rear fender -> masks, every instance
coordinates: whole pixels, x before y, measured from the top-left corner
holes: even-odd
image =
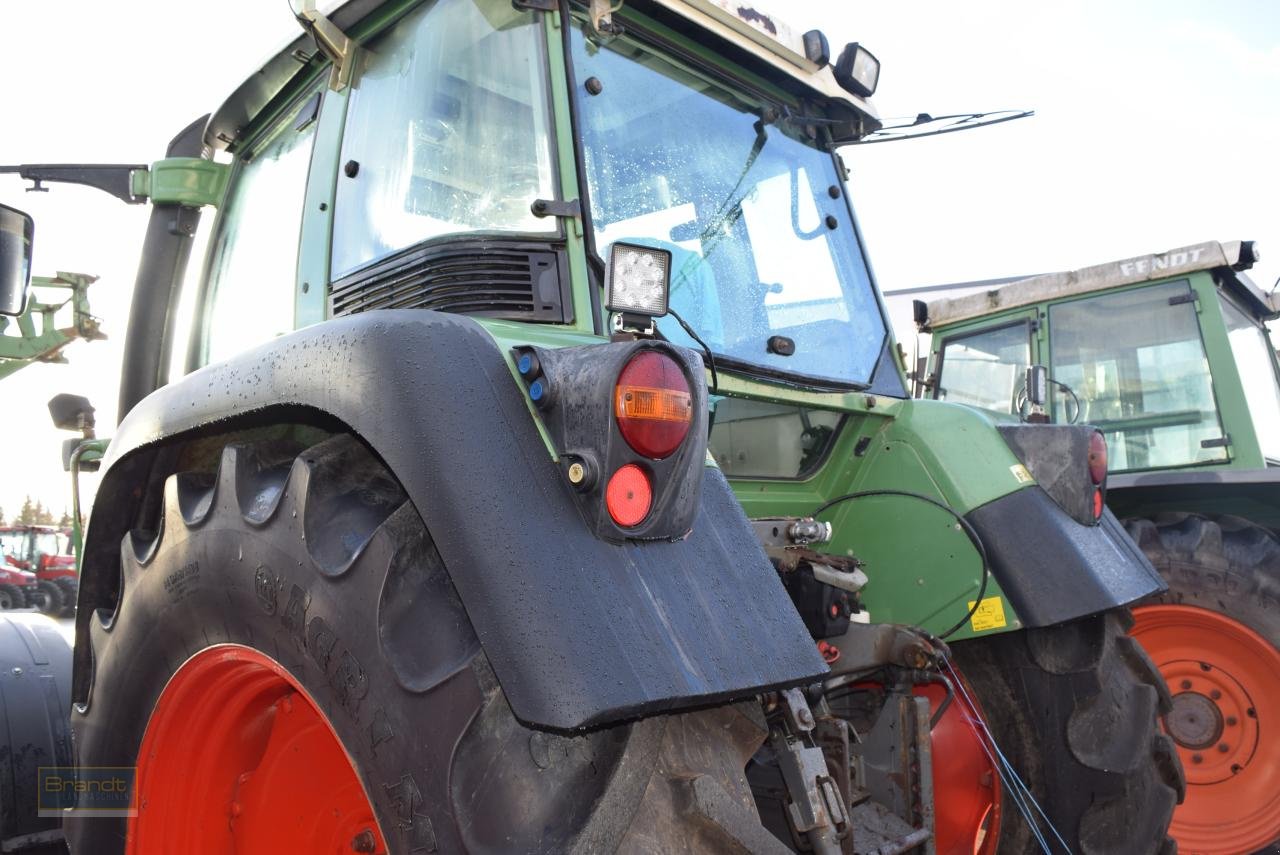
[[[119,586],[119,541],[137,521],[144,501],[140,487],[173,470],[181,442],[252,425],[321,418],[359,435],[393,470],[428,527],[516,716],[528,723],[562,731],[737,697],[820,678],[827,670],[719,470],[705,467],[691,533],[679,542],[607,543],[589,530],[567,482],[538,431],[532,412],[505,356],[482,326],[467,317],[418,310],[369,312],[308,327],[223,363],[205,368],[153,393],[130,412],[113,440],[91,519],[81,583],[82,603],[110,609]],[[76,698],[86,692],[88,645],[76,649]],[[93,607],[80,610],[77,637],[86,639]]]
[[[1108,511],[1097,524],[1085,524],[1072,517],[1047,490],[1057,488],[1062,474],[1031,455],[1039,472],[1031,472],[986,412],[940,401],[908,401],[868,449],[861,478],[849,486],[856,490],[909,489],[945,503],[970,524],[984,545],[995,585],[990,585],[983,599],[1001,597],[1014,612],[993,621],[969,621],[964,631],[984,632],[1053,625],[1127,604],[1164,589],[1162,580]],[[851,531],[849,548],[867,562],[872,581],[865,596],[875,619],[920,625],[934,632],[946,630],[967,613],[979,578],[977,555],[959,530],[938,530],[931,519],[943,517],[904,498],[849,504],[834,517],[838,531]],[[1070,433],[1073,459],[1086,459],[1075,446],[1091,429]],[[873,571],[886,567],[879,579]],[[890,573],[886,568],[911,568]],[[1047,486],[1036,481],[1044,474]]]

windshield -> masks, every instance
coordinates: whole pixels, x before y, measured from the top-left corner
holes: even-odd
[[[790,122],[763,123],[760,108],[622,38],[599,47],[574,30],[571,50],[580,89],[580,120],[596,249],[603,258],[615,240],[657,246],[673,252],[670,308],[692,326],[717,356],[781,372],[844,384],[868,383],[884,346],[886,332],[833,159],[806,131]],[[697,347],[673,317],[658,319],[658,330],[672,342]]]
[[[34,535],[34,551],[37,557],[43,555],[55,555],[63,553],[63,536],[55,532],[39,532]]]
[[[1280,391],[1270,339],[1263,327],[1226,299],[1221,298],[1230,344],[1244,389],[1246,399],[1263,455],[1271,460],[1280,460]]]

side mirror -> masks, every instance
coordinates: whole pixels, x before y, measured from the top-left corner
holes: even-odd
[[[912,306],[913,320],[917,330],[923,332],[927,328],[929,320],[928,305],[925,301],[919,300],[912,300]]]
[[[34,221],[28,214],[0,203],[0,315],[20,316],[25,309],[30,280],[34,226]]]
[[[95,409],[86,397],[63,393],[50,398],[48,408],[55,427],[59,429],[80,431],[88,438],[92,438],[95,425],[94,413]]]

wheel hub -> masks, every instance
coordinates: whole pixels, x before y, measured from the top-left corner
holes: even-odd
[[[1222,666],[1224,661],[1216,665],[1197,659],[1161,662],[1160,669],[1175,696],[1173,709],[1165,720],[1165,727],[1179,746],[1188,784],[1192,786],[1205,786],[1225,782],[1243,772],[1255,761],[1260,735],[1257,711],[1250,692]]]
[[[1191,749],[1203,749],[1215,745],[1223,732],[1224,720],[1220,710],[1213,700],[1199,692],[1186,691],[1173,696],[1172,709],[1165,721],[1169,733],[1180,746]]]

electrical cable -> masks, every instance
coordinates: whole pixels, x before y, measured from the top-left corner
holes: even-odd
[[[990,565],[987,552],[981,538],[969,522],[958,512],[947,504],[922,494],[909,491],[882,489],[855,492],[834,497],[821,505],[810,515],[815,518],[820,514],[839,503],[856,499],[880,496],[894,496],[912,498],[925,502],[951,515],[968,537],[978,553],[982,564],[982,575],[976,599],[968,612],[958,623],[946,631],[938,635],[938,639],[946,639],[962,628],[970,621],[980,607],[987,589],[990,572]]]
[[[718,376],[713,353],[709,347],[693,328],[677,313],[668,306],[668,312],[691,338],[700,345],[706,355],[712,381],[710,392],[718,392]]]
[[[969,694],[949,657],[943,660],[943,665],[952,674],[953,681],[966,705],[975,715],[965,718],[972,728],[975,723],[983,729],[978,741],[997,771],[1040,846],[1043,852],[1052,855],[1053,850],[1031,811],[1035,810],[1066,853],[1072,852],[1069,847],[1007,757],[999,747],[987,724],[977,712],[979,708],[976,702]]]
[[[1082,413],[1082,404],[1076,392],[1067,384],[1046,377],[1047,382],[1059,387],[1072,397],[1075,404],[1075,416],[1066,420],[1068,424],[1076,424]],[[1013,405],[1014,412],[1025,422],[1026,417],[1021,414],[1028,401],[1025,384],[1016,393]]]

